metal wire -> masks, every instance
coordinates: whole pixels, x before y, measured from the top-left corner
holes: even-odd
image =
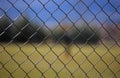
[[[0,1],[0,78],[119,78],[120,76],[120,34],[119,36],[120,30],[120,6],[119,1],[115,0],[105,0],[107,1],[101,0],[73,0],[75,1],[69,0],[29,0],[31,1],[23,0],[6,0],[4,1]]]

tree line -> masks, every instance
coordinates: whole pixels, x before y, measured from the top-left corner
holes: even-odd
[[[34,23],[29,22],[29,20],[27,19],[18,19],[17,21],[11,22],[11,20],[5,16],[4,17],[0,19],[0,35],[1,33],[0,37],[0,41],[5,42],[7,42],[13,40],[15,42],[27,42],[25,41],[32,42],[39,42],[43,41],[44,37],[45,39],[46,34],[42,27],[41,27]]]
[[[8,42],[12,40],[15,42],[27,42],[25,41],[32,42],[38,42],[45,41],[45,39],[50,39],[54,42],[61,42],[68,43],[72,42],[75,43],[79,43],[83,44],[84,43],[90,43],[95,44],[99,41],[100,37],[100,35],[97,31],[96,33],[95,31],[90,29],[87,25],[85,26],[79,27],[78,25],[77,29],[73,29],[71,32],[65,31],[67,30],[57,29],[52,31],[51,33],[52,34],[48,36],[48,32],[41,26],[40,26],[35,23],[30,22],[28,19],[20,19],[16,21],[12,22],[11,21],[8,17],[4,16],[2,16],[4,17],[0,19],[0,41],[3,42]]]

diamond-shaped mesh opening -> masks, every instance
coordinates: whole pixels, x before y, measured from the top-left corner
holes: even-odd
[[[0,3],[0,78],[120,78],[120,0],[1,0]]]

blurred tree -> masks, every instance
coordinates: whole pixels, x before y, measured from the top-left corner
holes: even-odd
[[[62,42],[68,45],[69,43],[73,42],[74,43],[78,43],[82,44],[86,43],[91,44],[95,44],[99,41],[100,37],[100,34],[95,30],[97,30],[94,26],[94,31],[89,28],[88,26],[84,25],[80,27],[77,27],[77,29],[74,29],[70,32],[65,31],[67,30],[58,29],[54,31],[52,32],[54,32],[52,36],[53,40],[56,42],[57,41]]]
[[[73,42],[78,43],[82,43],[83,44],[84,43],[95,44],[99,41],[100,37],[99,33],[95,31],[93,31],[87,26],[81,26],[83,27],[79,27],[78,30],[73,30],[72,37],[73,39],[74,37]]]
[[[72,39],[70,34],[67,30],[66,32],[65,30],[64,35],[62,39],[62,41],[63,41],[65,45],[64,46],[66,50],[66,54],[69,55],[71,55],[71,45]]]
[[[44,38],[46,34],[42,27],[40,28],[41,27],[37,25],[37,24],[29,22],[29,20],[27,19],[20,19],[14,23],[15,25],[15,27],[13,29],[14,32],[11,34],[17,37],[14,38],[14,41],[20,42],[24,42],[28,41],[31,42],[41,42]]]
[[[56,30],[54,30],[51,36],[53,41],[55,42],[59,41],[58,42],[62,40],[62,36],[64,35],[64,31],[60,29]]]
[[[0,41],[5,42],[7,42],[11,40],[11,36],[10,38],[11,32],[10,33],[11,26],[10,25],[11,23],[8,17],[4,15],[0,20]]]
[[[64,29],[58,29],[54,31],[53,30],[52,38],[54,42],[58,42],[63,43],[66,53],[67,57],[69,55],[71,55],[71,44],[72,40],[71,35],[68,31],[67,29],[62,30]]]

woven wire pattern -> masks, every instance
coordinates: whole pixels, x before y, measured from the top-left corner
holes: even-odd
[[[62,0],[7,0],[1,0],[0,3],[0,78],[119,78],[120,76],[120,37],[119,32],[120,34],[120,7],[119,0]],[[86,26],[92,34],[87,37],[87,39],[83,39],[85,35],[80,35],[88,30],[83,27]],[[100,34],[99,42],[95,43],[96,39],[92,41],[94,43],[88,42],[93,38],[96,33]],[[79,33],[71,38],[68,37],[68,34],[75,31]],[[57,31],[59,30],[63,32],[58,38],[59,33]],[[80,43],[75,41],[79,40],[77,39],[81,39]],[[77,38],[80,36],[81,38]],[[55,40],[53,39],[55,36]]]

